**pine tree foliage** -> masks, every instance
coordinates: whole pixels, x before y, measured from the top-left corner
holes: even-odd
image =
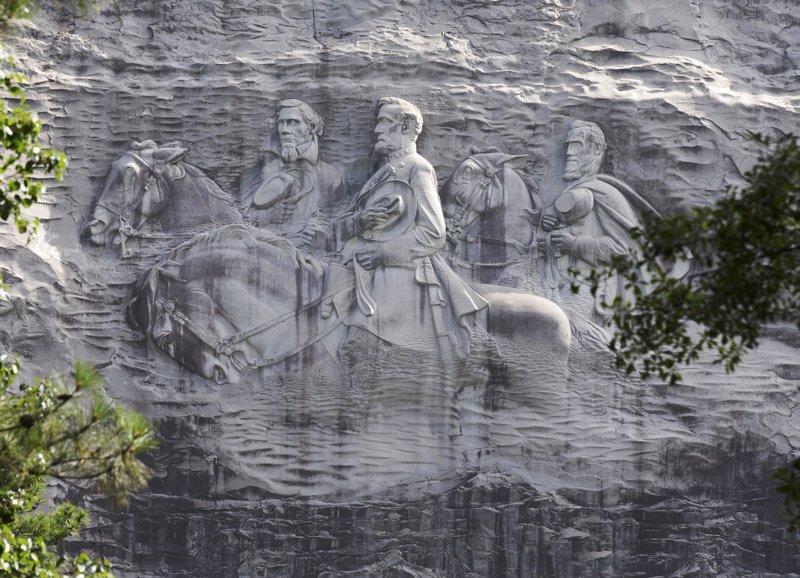
[[[154,447],[152,428],[141,415],[109,400],[103,391],[101,378],[89,364],[78,362],[69,380],[58,378],[41,378],[31,384],[13,386],[20,367],[16,362],[3,356],[0,360],[0,534],[0,576],[111,576],[108,561],[93,561],[87,554],[71,559],[57,556],[51,549],[66,537],[75,533],[87,520],[86,512],[70,503],[63,503],[50,511],[37,511],[44,498],[45,478],[86,486],[90,485],[124,503],[128,493],[145,488],[149,470],[136,456]]]
[[[0,68],[0,87],[5,97],[0,105],[0,219],[5,220],[13,218],[19,231],[24,233],[28,230],[30,223],[23,215],[23,209],[28,208],[39,199],[46,188],[40,177],[51,174],[57,180],[61,180],[67,165],[66,156],[60,151],[45,147],[40,144],[42,124],[36,115],[29,110],[26,104],[24,88],[26,83],[24,75],[9,69],[13,66],[13,59],[5,55],[2,59],[5,69]]]

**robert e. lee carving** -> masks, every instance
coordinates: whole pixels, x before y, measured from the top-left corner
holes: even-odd
[[[375,130],[375,151],[384,162],[342,212],[331,218],[345,191],[341,172],[319,160],[318,141],[324,122],[309,105],[294,99],[278,104],[276,130],[268,142],[264,160],[243,179],[244,220],[233,201],[198,169],[182,161],[185,151],[175,143],[158,147],[151,141],[136,145],[115,163],[83,232],[92,244],[123,244],[132,236],[185,240],[140,278],[127,318],[161,349],[190,370],[221,383],[251,378],[258,371],[313,347],[336,359],[347,347],[395,346],[455,357],[467,357],[472,334],[486,328],[498,347],[535,345],[549,349],[543,360],[556,376],[565,372],[570,329],[564,315],[554,303],[532,294],[498,286],[469,284],[478,281],[501,281],[511,266],[544,264],[539,272],[557,286],[571,259],[590,267],[632,247],[628,231],[639,222],[633,208],[653,210],[623,182],[598,172],[606,149],[602,132],[595,124],[576,121],[568,135],[566,179],[577,181],[543,211],[536,192],[516,170],[525,158],[496,151],[472,154],[454,172],[438,197],[435,170],[415,149],[424,118],[418,108],[408,101],[387,96],[379,101]],[[322,260],[300,249],[328,249],[335,257]]]
[[[348,267],[345,275],[355,278],[355,305],[337,299],[333,301],[347,326],[364,330],[389,343],[429,351],[451,346],[464,357],[475,315],[489,304],[448,266],[442,255],[446,240],[445,220],[438,194],[434,168],[416,150],[416,141],[423,124],[422,114],[416,106],[402,99],[387,97],[379,100],[375,132],[375,152],[383,158],[383,164],[367,182],[344,213],[338,225],[339,237],[345,242],[342,248],[342,260]]]

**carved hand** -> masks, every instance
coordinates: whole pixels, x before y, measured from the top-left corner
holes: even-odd
[[[538,226],[541,218],[541,210],[537,208],[532,210],[525,208],[523,211],[524,217],[529,221],[532,226]]]
[[[548,214],[543,217],[542,222],[542,229],[545,231],[551,231],[557,228],[558,220],[557,216],[550,214]]]
[[[323,228],[318,225],[310,224],[308,226],[298,233],[300,240],[300,245],[315,247],[318,243],[319,239],[323,238],[325,232]]]
[[[359,264],[367,270],[373,270],[382,264],[382,258],[380,254],[377,250],[367,250],[358,252],[355,256],[355,258]]]
[[[551,243],[556,249],[563,254],[569,254],[575,246],[577,240],[576,236],[570,233],[562,231],[555,231],[550,235]]]
[[[362,230],[369,230],[383,225],[388,219],[388,215],[386,211],[378,209],[366,209],[358,215],[359,226],[360,226]]]

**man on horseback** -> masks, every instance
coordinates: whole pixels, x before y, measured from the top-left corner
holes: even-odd
[[[564,180],[572,182],[543,213],[540,225],[545,234],[537,240],[544,259],[544,276],[549,287],[554,290],[569,285],[568,268],[573,268],[587,276],[594,266],[608,264],[615,255],[625,255],[636,246],[630,234],[631,230],[640,225],[639,212],[655,212],[649,203],[624,182],[610,175],[599,173],[607,149],[604,134],[596,123],[576,120],[568,131]],[[609,302],[624,289],[617,280],[610,280],[594,297],[593,311],[603,316],[603,302]]]
[[[355,290],[334,299],[323,315],[330,314],[334,306],[346,326],[369,333],[383,341],[415,350],[434,352],[449,349],[462,357],[466,355],[475,313],[486,307],[489,303],[481,297],[447,265],[442,255],[446,243],[445,222],[438,193],[436,174],[429,162],[417,153],[415,144],[423,125],[422,114],[416,106],[400,98],[384,97],[379,100],[375,131],[375,151],[383,160],[381,167],[367,182],[338,221],[337,232],[342,248],[342,262],[348,269],[331,269],[334,274],[355,277]]]
[[[266,143],[265,155],[260,164],[252,169],[242,178],[241,193],[245,206],[244,215],[254,225],[265,228],[290,239],[298,246],[331,250],[335,248],[335,241],[330,223],[331,218],[345,200],[346,186],[341,171],[319,159],[319,138],[323,131],[324,121],[308,104],[296,99],[282,100],[277,107],[275,129]]]

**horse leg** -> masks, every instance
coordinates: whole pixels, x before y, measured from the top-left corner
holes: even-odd
[[[486,321],[488,331],[493,339],[497,349],[490,362],[490,385],[494,392],[493,398],[501,400],[501,405],[512,406],[536,407],[548,412],[559,412],[567,379],[567,366],[571,337],[569,320],[559,307],[547,299],[531,294],[505,287],[488,285],[473,285],[474,289],[490,303]]]

